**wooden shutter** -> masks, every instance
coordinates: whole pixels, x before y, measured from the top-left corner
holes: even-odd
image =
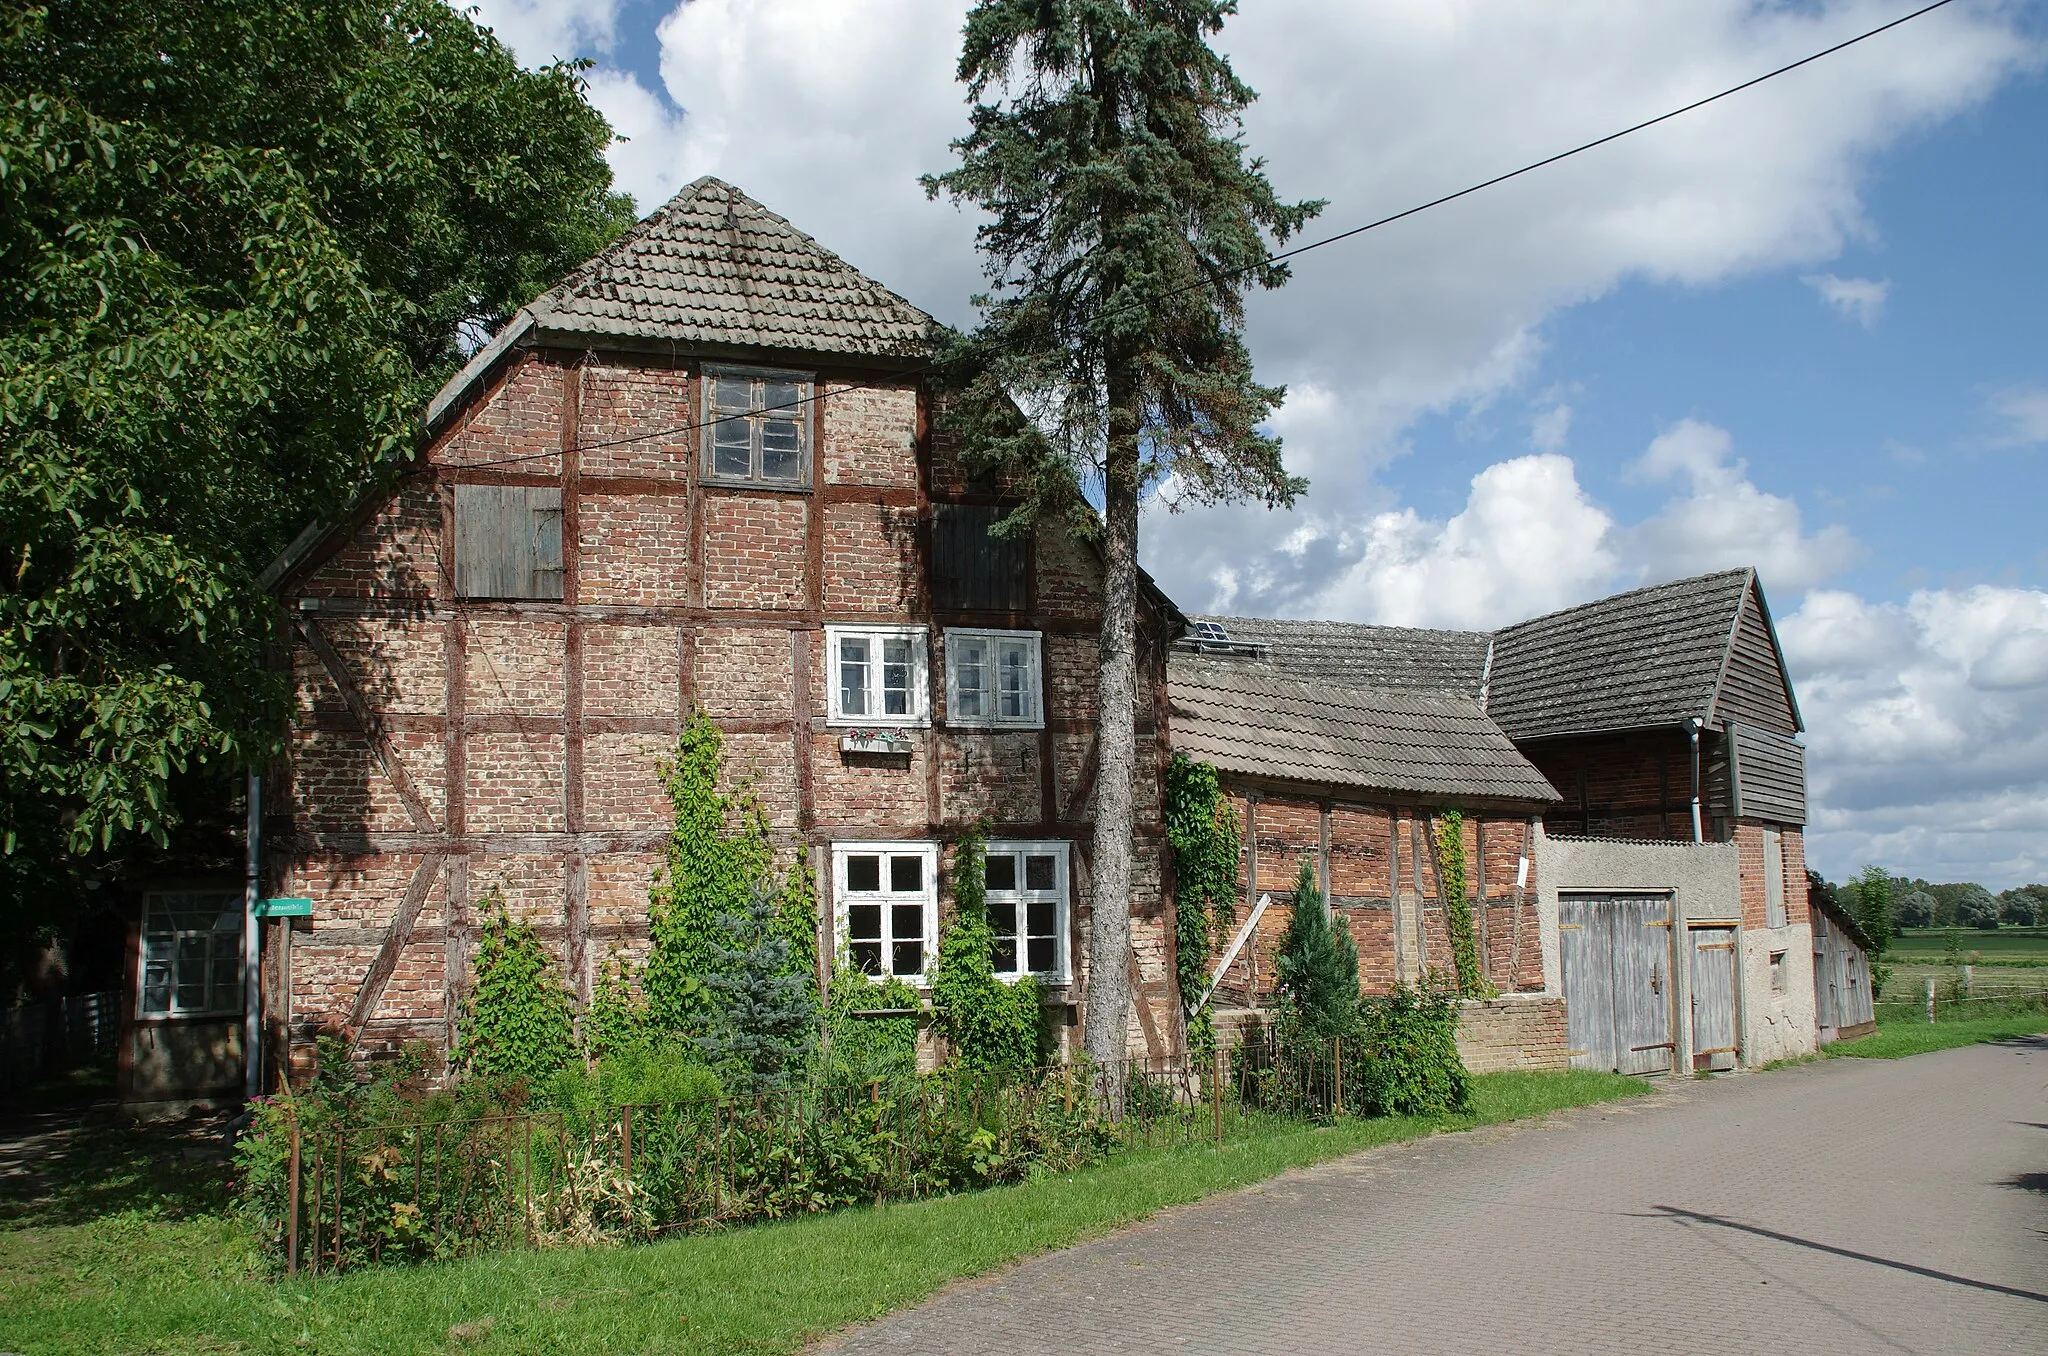
[[[460,597],[555,600],[563,597],[563,569],[560,488],[457,484],[455,501],[456,591]]]
[[[1022,537],[998,538],[990,535],[990,528],[1008,511],[995,506],[944,504],[935,506],[932,563],[934,606],[943,611],[1021,611],[1027,606],[1027,549]]]

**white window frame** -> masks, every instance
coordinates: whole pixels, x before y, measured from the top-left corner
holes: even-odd
[[[221,888],[151,890],[144,897],[136,976],[135,1014],[142,1020],[237,1016],[244,1012],[246,994],[242,970],[245,897],[241,890]],[[206,955],[198,959],[204,970],[203,990],[209,1002],[196,1008],[183,1005],[179,998],[179,950],[187,939],[206,939]],[[179,909],[188,911],[213,906],[215,924],[202,928],[169,926],[152,930],[156,916]],[[214,975],[224,967],[232,971],[232,1004],[223,1007],[211,1006],[210,997],[219,987]],[[165,1006],[151,1007],[152,970],[161,966],[167,989]],[[219,928],[219,920],[232,916],[236,924],[230,931]]]
[[[928,628],[916,625],[827,625],[826,626],[826,676],[829,694],[828,725],[836,727],[924,727],[930,724],[930,688],[928,672]],[[908,711],[902,714],[849,713],[844,709],[841,667],[841,643],[849,638],[867,640],[871,647],[869,697],[871,706],[879,705],[881,692],[878,672],[883,640],[907,638],[911,641]]]
[[[1043,635],[1037,630],[1005,630],[949,627],[944,630],[947,692],[947,723],[949,727],[984,729],[1044,729]],[[1005,718],[996,709],[981,717],[960,714],[959,660],[962,641],[988,641],[993,658],[1006,643],[1028,646],[1026,715]],[[990,663],[991,684],[986,690],[992,706],[999,707],[1001,694],[994,677],[1000,672],[1000,662]]]
[[[703,370],[703,434],[700,452],[702,477],[710,483],[782,490],[809,490],[812,481],[813,437],[811,412],[815,378],[813,373],[771,369],[708,365]],[[798,432],[797,460],[799,473],[795,479],[772,479],[764,476],[763,426],[767,423],[764,384],[768,382],[788,383],[797,387],[796,404],[788,413]],[[736,421],[744,421],[749,433],[749,470],[745,476],[717,470],[716,448],[719,429]],[[719,416],[713,389],[720,383],[745,382],[749,384],[749,413]]]
[[[922,888],[916,898],[922,909],[922,962],[917,973],[895,973],[894,978],[922,987],[938,946],[938,845],[931,841],[899,841],[833,842],[831,884],[836,952],[851,958],[850,906],[869,899],[867,892],[853,893],[847,886],[847,859],[857,856],[916,856],[922,859],[921,880]],[[886,976],[890,973],[886,963],[893,960],[893,901],[906,901],[913,897],[888,889],[890,867],[885,860],[881,866],[881,889],[872,898],[881,906],[881,942]]]
[[[1047,983],[1062,984],[1070,981],[1069,941],[1071,910],[1070,844],[1063,840],[996,840],[985,843],[986,855],[1014,855],[1018,860],[1018,876],[1014,892],[988,891],[985,907],[1007,897],[1017,904],[1019,928],[1014,935],[1018,943],[1016,968],[995,970],[997,977],[1012,982],[1032,977]],[[1028,970],[1028,922],[1024,910],[1034,898],[1042,901],[1049,893],[1055,906],[1055,966],[1049,971]],[[1055,888],[1051,891],[1032,891],[1025,886],[1023,857],[1046,854],[1055,860]]]

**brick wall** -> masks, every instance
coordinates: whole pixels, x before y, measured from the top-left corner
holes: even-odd
[[[807,542],[806,529],[811,505],[804,497],[708,493],[705,498],[703,589],[707,608],[768,609],[796,609],[803,606]]]
[[[1565,1001],[1559,996],[1523,997],[1464,1002],[1459,1005],[1458,1051],[1467,1069],[1473,1073],[1568,1068]]]
[[[1530,742],[1520,747],[1563,797],[1562,803],[1545,814],[1545,827],[1552,833],[1622,838],[1691,839],[1691,755],[1689,738],[1675,730],[1616,736]]]
[[[688,601],[691,529],[690,506],[686,490],[629,494],[585,494],[578,516],[578,589],[581,602],[681,606]]]
[[[579,399],[578,440],[581,473],[586,477],[621,476],[664,478],[686,484],[694,467],[701,431],[686,427],[694,422],[693,375],[684,367],[670,368],[663,362],[627,357],[615,357],[582,365]]]
[[[826,483],[909,489],[918,486],[918,472],[915,441],[917,393],[910,384],[855,390],[832,390],[823,403],[823,457]]]

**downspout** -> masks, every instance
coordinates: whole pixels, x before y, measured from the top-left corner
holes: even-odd
[[[1693,837],[1695,843],[1703,842],[1700,760],[1700,738],[1704,719],[1694,715],[1689,722],[1691,754],[1691,810]]]
[[[247,843],[243,932],[244,1021],[243,1036],[245,1055],[245,1096],[252,1100],[261,1093],[262,1054],[260,1036],[260,937],[257,913],[260,889],[261,813],[261,775],[252,770],[247,774]]]

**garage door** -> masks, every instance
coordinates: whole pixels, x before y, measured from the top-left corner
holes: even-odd
[[[1573,1067],[1642,1074],[1670,1071],[1673,1061],[1670,1012],[1670,902],[1667,896],[1600,893],[1560,893],[1559,906],[1562,976],[1567,1009],[1569,1051]]]

